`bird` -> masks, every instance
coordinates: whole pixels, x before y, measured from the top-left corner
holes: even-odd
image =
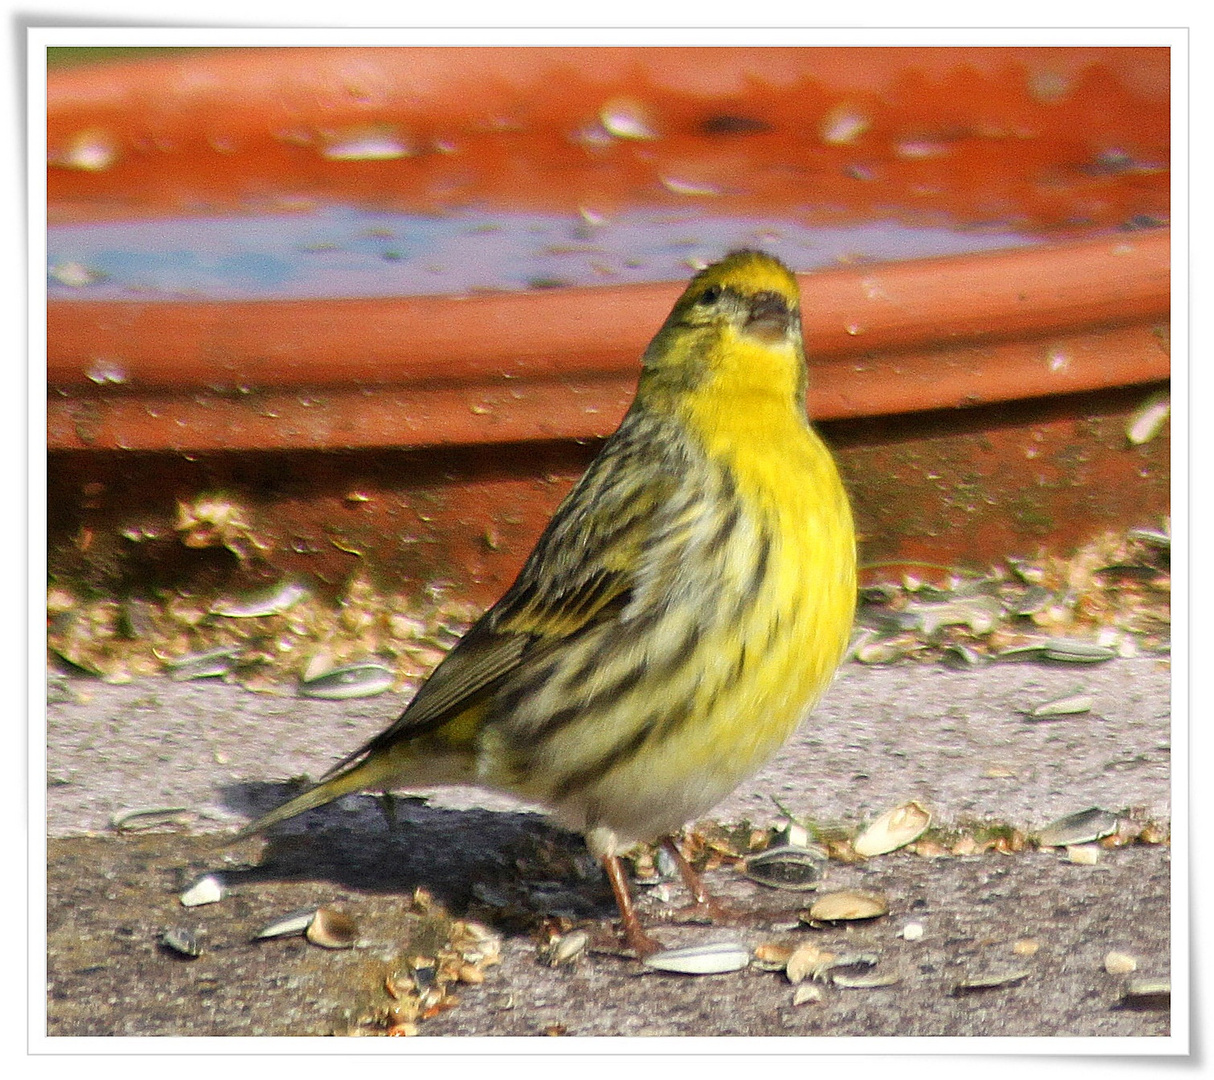
[[[672,838],[759,769],[798,727],[833,678],[848,646],[856,599],[856,545],[851,507],[833,456],[807,419],[807,371],[796,276],[775,257],[757,250],[738,250],[695,274],[642,355],[637,392],[621,423],[556,510],[513,583],[450,649],[393,724],[336,763],[317,784],[239,831],[237,840],[352,792],[454,784],[476,785],[543,805],[563,827],[581,832],[612,886],[625,945],[641,958],[662,947],[642,927],[619,857],[643,841],[667,844],[697,904],[713,904]]]

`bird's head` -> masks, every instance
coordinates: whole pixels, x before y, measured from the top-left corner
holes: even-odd
[[[755,393],[785,396],[804,409],[806,367],[802,342],[798,287],[795,276],[778,260],[762,252],[747,250],[733,253],[695,275],[643,356],[643,390],[647,381],[656,388],[697,392],[712,386],[714,394],[733,396]]]

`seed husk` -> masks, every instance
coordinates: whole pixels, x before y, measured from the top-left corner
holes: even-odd
[[[790,983],[797,984],[803,981],[807,977],[813,974],[818,967],[835,959],[835,954],[821,949],[814,943],[806,942],[795,949],[789,957],[785,966],[785,973]]]
[[[750,952],[745,946],[737,942],[722,941],[713,943],[663,950],[643,958],[644,965],[655,970],[674,973],[698,975],[726,973],[744,969],[750,963]]]
[[[1116,815],[1095,806],[1055,820],[1043,828],[1037,836],[1037,844],[1042,847],[1066,847],[1094,842],[1117,831],[1120,818]]]
[[[316,913],[316,908],[308,908],[295,911],[276,919],[267,925],[254,936],[254,940],[258,940],[300,935],[306,932]]]
[[[164,931],[160,940],[165,947],[175,953],[188,959],[195,959],[201,954],[202,948],[198,933],[183,927],[175,927]]]
[[[1103,964],[1105,971],[1113,975],[1121,975],[1133,973],[1137,968],[1137,960],[1132,955],[1112,950],[1104,956]]]
[[[286,581],[266,590],[262,590],[242,599],[219,599],[210,608],[210,614],[231,618],[252,618],[280,614],[288,610],[309,593],[300,583],[293,581]]]
[[[188,824],[190,820],[190,811],[185,807],[143,807],[119,811],[111,816],[110,827],[120,831],[140,831],[169,826],[180,826]]]
[[[1170,1008],[1170,981],[1165,979],[1137,978],[1128,982],[1121,998],[1122,1007],[1137,1010],[1166,1010]]]
[[[187,655],[164,663],[174,681],[189,681],[197,679],[221,677],[234,670],[238,657],[242,651],[240,647],[226,646]]]
[[[1088,712],[1092,709],[1093,700],[1091,696],[1086,694],[1075,694],[1043,703],[1032,709],[1027,715],[1032,718],[1046,718],[1058,716],[1079,714]]]
[[[182,894],[179,899],[181,904],[186,907],[200,906],[221,901],[226,894],[226,889],[222,880],[214,874],[208,874],[199,879]]]
[[[1127,438],[1132,445],[1142,445],[1154,439],[1162,429],[1170,413],[1170,395],[1164,391],[1149,396],[1131,417],[1127,425]]]
[[[583,930],[573,930],[555,939],[550,945],[545,958],[549,966],[555,967],[574,963],[585,951],[589,941],[589,935]]]
[[[954,996],[1015,985],[1028,977],[1030,973],[1029,969],[1009,968],[1007,969],[997,969],[976,973],[961,980],[956,985],[953,992]]]
[[[331,907],[323,906],[317,909],[314,916],[308,925],[305,935],[308,941],[322,947],[332,949],[352,948],[358,936],[358,926],[352,917]]]
[[[785,971],[789,960],[796,951],[792,946],[781,944],[777,942],[765,942],[755,947],[752,963],[755,967],[767,971]]]
[[[921,939],[924,935],[924,927],[922,923],[916,921],[907,923],[898,934],[906,941],[916,941]]]
[[[795,891],[808,891],[816,888],[821,874],[821,858],[807,848],[790,845],[784,845],[752,856],[746,860],[744,872],[747,877],[760,884],[774,888]]]
[[[844,890],[821,896],[801,918],[813,921],[829,922],[836,921],[856,921],[879,917],[888,913],[888,905],[884,898],[876,893],[853,890]]]
[[[1059,638],[1050,638],[1044,643],[1042,655],[1046,659],[1074,663],[1096,663],[1116,658],[1117,654],[1116,650],[1084,641]]]
[[[347,700],[375,696],[390,688],[394,680],[393,672],[381,665],[365,663],[336,668],[313,680],[301,682],[298,691],[301,696],[324,700]]]
[[[1079,845],[1067,845],[1066,850],[1068,862],[1078,865],[1095,865],[1099,862],[1101,849],[1093,844],[1081,844]]]
[[[869,825],[852,844],[856,853],[867,858],[892,852],[916,840],[930,826],[931,814],[916,801],[910,801],[884,813]]]
[[[1054,598],[1052,591],[1040,585],[1030,585],[1016,603],[1013,610],[1017,616],[1030,616],[1044,610]]]
[[[803,983],[798,985],[793,995],[792,1004],[796,1006],[820,1003],[823,997],[823,991],[819,985],[812,983]]]
[[[1131,528],[1127,533],[1128,539],[1145,543],[1163,550],[1170,550],[1170,535],[1166,532],[1159,530],[1147,528]]]
[[[894,985],[902,981],[900,976],[891,972],[884,973],[852,974],[844,972],[836,972],[831,974],[831,983],[842,988],[857,989],[870,989]]]

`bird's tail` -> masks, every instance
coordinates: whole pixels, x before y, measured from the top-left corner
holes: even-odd
[[[344,795],[389,784],[393,771],[386,755],[373,754],[305,791],[246,826],[224,843],[235,843],[306,811],[326,804]]]

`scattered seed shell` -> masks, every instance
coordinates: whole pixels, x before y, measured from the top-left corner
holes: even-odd
[[[1035,642],[1027,644],[1009,647],[998,652],[995,656],[996,660],[1002,662],[1013,662],[1037,659],[1044,655],[1045,642]]]
[[[560,936],[551,943],[547,951],[546,960],[549,966],[555,967],[574,963],[585,951],[589,941],[589,935],[583,930],[574,930]]]
[[[821,857],[807,848],[790,845],[783,845],[752,856],[746,860],[744,872],[747,877],[760,884],[774,888],[795,891],[804,891],[816,889],[821,873]]]
[[[1033,708],[1027,715],[1033,718],[1044,718],[1085,713],[1091,710],[1093,702],[1091,695],[1081,694],[1076,694],[1046,702]]]
[[[909,922],[900,930],[898,936],[907,941],[916,941],[921,939],[924,935],[924,927],[922,923],[918,922]]]
[[[1129,981],[1120,1000],[1123,1007],[1136,1010],[1165,1010],[1170,1008],[1170,981],[1150,978],[1137,978]]]
[[[180,895],[180,903],[186,907],[200,906],[221,901],[226,894],[226,888],[221,878],[213,874],[208,874],[198,880],[184,892]]]
[[[1127,426],[1127,438],[1132,445],[1141,445],[1147,443],[1156,437],[1167,420],[1170,413],[1170,395],[1164,392],[1150,395],[1131,417]]]
[[[1112,975],[1121,975],[1133,973],[1137,968],[1137,960],[1132,955],[1116,951],[1108,951],[1104,957],[1103,964],[1105,971]]]
[[[394,680],[393,672],[379,664],[356,664],[334,669],[315,679],[300,683],[298,691],[301,696],[324,700],[346,700],[375,696],[390,688]]]
[[[663,950],[643,958],[644,965],[655,970],[674,973],[698,975],[726,973],[744,969],[750,963],[750,951],[738,942],[722,941],[706,944]]]
[[[1101,662],[1116,658],[1117,654],[1116,650],[1089,642],[1070,639],[1050,638],[1044,644],[1042,654],[1044,658],[1051,660],[1076,663],[1092,663]]]
[[[917,802],[911,801],[886,812],[869,825],[852,844],[856,853],[865,857],[871,857],[892,852],[916,840],[930,825],[932,815]]]
[[[242,651],[240,647],[226,646],[184,656],[164,663],[173,681],[190,681],[199,679],[221,677],[226,675],[235,669],[238,657]]]
[[[835,960],[835,954],[823,950],[814,943],[806,942],[796,948],[788,958],[785,968],[786,975],[790,983],[797,984],[812,974],[820,965]]]
[[[1021,956],[1031,956],[1036,954],[1040,948],[1040,942],[1035,939],[1020,939],[1012,944],[1012,952]]]
[[[1067,847],[1096,841],[1116,831],[1119,823],[1118,816],[1096,806],[1053,821],[1041,830],[1036,839],[1040,847]]]
[[[305,936],[309,942],[325,948],[334,949],[352,948],[358,936],[358,926],[352,917],[331,907],[319,907],[308,925]]]
[[[954,989],[954,995],[959,995],[1015,985],[1028,977],[1031,972],[1027,969],[1007,969],[1003,970],[992,970],[975,974],[967,977],[958,982]]]
[[[836,972],[831,974],[831,981],[833,985],[843,988],[852,989],[871,989],[894,985],[901,982],[901,976],[893,973],[872,973],[855,975],[844,972]]]
[[[110,818],[110,827],[120,831],[139,831],[168,826],[179,826],[189,824],[190,812],[187,807],[142,807],[117,812]]]
[[[792,947],[775,942],[765,942],[757,946],[754,950],[752,964],[758,969],[768,971],[784,971],[791,957],[795,951]]]
[[[288,581],[279,584],[270,589],[261,591],[242,599],[221,599],[212,604],[209,613],[230,618],[252,618],[280,614],[288,610],[309,593],[299,582]]]
[[[309,908],[296,911],[283,916],[271,922],[255,935],[254,940],[258,940],[300,935],[306,932],[316,914],[316,908]]]
[[[853,890],[844,890],[820,896],[806,913],[809,920],[825,922],[840,921],[858,921],[882,916],[888,913],[888,905],[885,899],[876,893]]]
[[[1068,861],[1077,865],[1095,865],[1099,862],[1101,849],[1093,844],[1082,844],[1080,845],[1067,845],[1066,852]]]
[[[176,927],[167,930],[163,933],[160,940],[165,947],[177,954],[190,959],[195,959],[201,954],[202,948],[199,936],[195,931],[181,927]]]
[[[812,983],[804,983],[796,987],[792,1001],[793,1006],[821,1003],[823,997],[823,990],[819,985]]]

